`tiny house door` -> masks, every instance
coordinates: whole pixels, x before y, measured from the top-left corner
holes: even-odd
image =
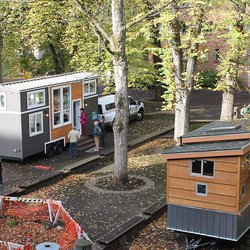
[[[77,101],[73,101],[73,113],[72,111],[73,115],[73,126],[74,126],[77,128],[77,132],[78,130],[80,134],[81,132],[81,124],[79,119],[81,112],[80,113],[81,104],[81,100],[75,100]]]

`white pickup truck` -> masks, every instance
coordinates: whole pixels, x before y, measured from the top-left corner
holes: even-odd
[[[98,100],[98,110],[99,116],[104,116],[105,118],[105,125],[108,126],[112,127],[115,117],[116,113],[115,106],[115,95],[106,95],[108,96],[99,97]],[[144,115],[144,105],[142,102],[135,100],[131,97],[130,96],[128,97],[129,101],[129,119],[137,119],[138,121],[143,119]]]

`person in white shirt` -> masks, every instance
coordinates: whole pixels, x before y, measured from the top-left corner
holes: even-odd
[[[70,160],[71,160],[73,156],[72,154],[74,154],[74,158],[78,157],[77,156],[77,143],[79,138],[79,134],[76,127],[74,125],[72,129],[68,134],[68,138],[70,141]]]

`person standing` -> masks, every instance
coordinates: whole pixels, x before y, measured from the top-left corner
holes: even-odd
[[[86,130],[87,116],[86,111],[85,113],[84,108],[81,108],[80,111],[81,111],[80,120],[82,132],[82,137],[85,138],[86,138]]]
[[[101,128],[100,141],[100,145],[101,147],[105,147],[105,137],[106,133],[105,122],[105,118],[106,117],[102,116],[101,117],[99,120],[99,127]]]
[[[100,137],[101,133],[101,129],[98,124],[98,121],[95,121],[94,124],[93,136],[95,141],[95,147],[96,145],[95,151],[99,151]]]
[[[77,156],[77,142],[79,138],[79,134],[76,127],[74,125],[72,129],[68,134],[68,138],[70,141],[70,161],[72,158],[74,154],[74,160]]]
[[[2,159],[0,156],[0,188],[3,184],[2,177]]]

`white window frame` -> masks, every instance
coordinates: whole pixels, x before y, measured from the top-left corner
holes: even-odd
[[[3,96],[4,101],[4,105],[2,108],[0,105],[0,110],[6,110],[6,93],[1,92],[0,95],[1,96]]]
[[[208,178],[215,178],[215,162],[213,161],[201,159],[190,159],[190,175],[196,176],[200,176]],[[214,163],[213,174],[212,176],[206,175],[203,174],[203,168],[204,164],[203,166],[204,161],[209,161]],[[192,172],[192,162],[194,161],[201,161],[201,174],[195,173]]]
[[[92,95],[97,93],[97,81],[95,80],[87,80],[89,81],[84,81],[83,84],[83,90],[84,96]],[[95,87],[95,91],[93,92],[91,92],[91,88],[90,87],[91,83],[92,83],[94,82]],[[88,90],[86,93],[85,90],[85,85],[87,85]]]
[[[71,90],[71,86],[69,85],[64,85],[66,86],[55,87],[57,88],[52,88],[52,106],[53,128],[56,128],[64,126],[71,124],[72,118],[72,105]],[[69,94],[70,98],[69,103],[69,121],[65,122],[63,122],[63,89],[65,88],[69,88]],[[56,89],[60,89],[60,123],[59,123],[55,125],[54,122],[54,90],[58,90]]]
[[[205,183],[203,183],[197,182],[195,188],[195,194],[198,196],[202,196],[205,197],[203,196],[207,197],[208,195],[208,185]],[[206,193],[205,194],[201,193],[198,192],[198,185],[201,185],[206,186]]]
[[[44,132],[43,123],[43,111],[39,112],[37,112],[35,113],[29,114],[29,133],[30,137],[38,135],[43,133]],[[35,116],[35,123],[36,125],[36,120],[38,115],[41,115],[41,131],[39,131],[31,132],[31,116]],[[36,131],[36,127],[35,125],[35,129]]]
[[[45,89],[41,89],[39,90],[28,92],[27,93],[27,108],[30,109],[39,107],[44,106],[45,106]],[[36,102],[36,97],[38,93],[39,93],[42,92],[43,94],[43,102],[39,104],[37,103]],[[29,101],[29,96],[30,94],[34,94],[35,96],[35,104],[31,104],[30,106]]]

